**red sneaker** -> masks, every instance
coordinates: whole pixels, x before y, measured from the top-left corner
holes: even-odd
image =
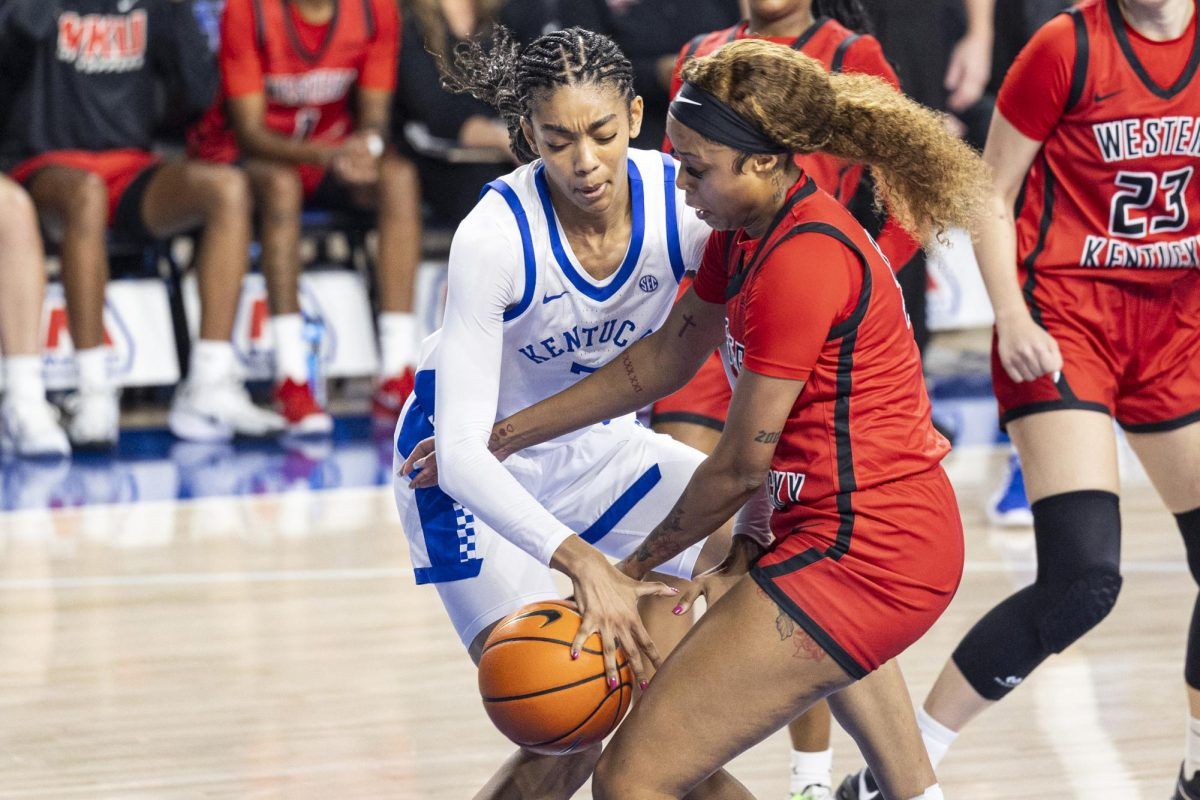
[[[276,385],[274,392],[275,403],[288,425],[288,432],[297,435],[326,435],[332,432],[333,423],[331,417],[316,400],[308,384],[294,381],[290,378]]]
[[[380,383],[375,392],[372,399],[372,418],[378,422],[394,425],[399,416],[404,404],[414,388],[414,372],[410,366],[398,375],[388,378]]]

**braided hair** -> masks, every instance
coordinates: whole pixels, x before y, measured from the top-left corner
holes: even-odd
[[[522,132],[521,121],[530,117],[532,106],[556,87],[586,83],[610,86],[629,102],[635,98],[632,65],[612,39],[601,34],[577,27],[544,34],[523,48],[516,42],[507,28],[497,25],[488,41],[478,38],[459,44],[454,50],[452,67],[443,66],[442,86],[450,92],[469,94],[495,108],[507,125],[513,152],[523,164],[538,158]]]
[[[850,30],[860,33],[872,33],[873,29],[869,17],[860,0],[813,0],[811,13],[814,18],[825,17],[832,18]]]

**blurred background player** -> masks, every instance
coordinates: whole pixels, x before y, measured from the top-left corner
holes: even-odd
[[[118,389],[110,377],[103,319],[108,268],[106,232],[134,239],[162,238],[203,226],[196,262],[201,301],[200,340],[193,346],[189,378],[177,391],[170,416],[171,430],[187,439],[224,440],[237,434],[268,435],[283,429],[281,418],[252,405],[239,376],[230,338],[250,239],[250,196],[244,176],[236,169],[187,160],[166,160],[150,151],[156,119],[156,81],[165,84],[177,113],[198,114],[211,103],[216,79],[209,52],[188,3],[165,0],[10,0],[0,33],[0,73],[8,103],[2,147],[11,175],[28,189],[43,221],[60,230],[62,276],[78,375],[68,432],[75,445],[111,447],[118,439]]]
[[[256,203],[275,350],[276,402],[293,434],[324,434],[332,431],[332,419],[316,399],[308,381],[307,350],[299,298],[301,212],[306,204],[333,209],[378,211],[379,246],[375,262],[379,313],[377,318],[380,366],[373,402],[374,416],[393,422],[412,387],[412,366],[417,358],[418,330],[412,307],[415,272],[420,255],[420,197],[415,168],[387,145],[399,43],[398,8],[393,0],[342,1],[321,0],[229,0],[221,19],[219,57],[222,91],[219,99],[190,134],[191,150],[202,158],[229,163],[240,162],[250,177]]]
[[[995,172],[995,196],[975,247],[996,315],[992,373],[1001,416],[1025,465],[1037,550],[1037,580],[993,608],[964,637],[927,697],[919,722],[935,766],[966,724],[1018,686],[1050,655],[1064,650],[1102,621],[1113,608],[1122,584],[1118,459],[1113,420],[1120,424],[1166,506],[1175,515],[1193,576],[1200,580],[1200,304],[1197,240],[1200,212],[1195,176],[1200,140],[1191,122],[1200,116],[1200,48],[1194,0],[1090,0],[1044,25],[1017,59],[1001,89],[984,156]],[[1175,799],[1200,798],[1200,599],[1196,600],[1184,667],[1190,719]],[[874,796],[866,774],[846,779],[846,798]]]
[[[749,0],[747,19],[728,28],[697,36],[681,48],[674,66],[670,94],[673,98],[682,84],[681,70],[688,60],[710,54],[728,42],[751,38],[763,39],[798,50],[816,59],[830,72],[857,72],[881,77],[899,90],[899,83],[877,40],[870,35],[867,17],[858,0]],[[715,352],[686,387],[653,405],[652,423],[655,429],[710,454],[723,429],[732,389],[719,355]],[[791,741],[791,797],[817,800],[831,796],[830,710],[823,700],[789,726]],[[796,157],[798,165],[823,189],[846,206],[863,190],[869,201],[856,203],[856,209],[872,217],[874,193],[863,183],[864,165],[818,152]],[[916,242],[891,219],[881,226],[871,217],[863,221],[880,232],[878,243],[894,269],[905,265],[918,250]],[[690,284],[690,278],[681,286],[681,296]]]
[[[36,213],[30,198],[19,185],[0,174],[0,354],[3,363],[4,395],[0,407],[0,446],[21,456],[68,456],[71,450],[67,436],[59,424],[58,411],[47,401],[43,376],[41,325],[46,276],[42,245]]]

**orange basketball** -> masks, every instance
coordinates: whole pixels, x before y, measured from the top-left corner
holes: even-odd
[[[561,755],[586,748],[602,740],[616,727],[630,706],[634,676],[624,650],[617,650],[618,686],[609,688],[598,634],[593,633],[575,661],[570,658],[570,648],[582,619],[576,610],[565,602],[538,602],[527,605],[499,622],[486,640],[480,660],[478,673],[479,687],[487,713],[497,728],[516,744],[544,754]]]

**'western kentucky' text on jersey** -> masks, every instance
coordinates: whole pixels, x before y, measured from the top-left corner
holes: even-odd
[[[840,204],[804,175],[791,190],[789,198],[763,237],[749,240],[744,230],[716,233],[710,238],[694,287],[701,300],[726,303],[727,339],[723,354],[734,381],[744,370],[775,378],[805,381],[775,448],[768,487],[776,512],[771,523],[777,537],[785,536],[812,511],[827,515],[834,506],[843,523],[852,526],[854,492],[932,470],[950,449],[948,443],[932,426],[919,355],[892,270],[870,237]]]
[[[8,0],[0,14],[0,71],[5,112],[1,140],[6,161],[16,162],[49,151],[70,150],[103,151],[121,149],[149,149],[159,117],[155,101],[157,84],[164,86],[170,97],[172,115],[197,117],[212,101],[216,87],[214,64],[189,3],[166,0]]]
[[[1180,273],[1174,270],[1200,267],[1200,186],[1195,175],[1200,164],[1200,84],[1193,80],[1200,58],[1194,19],[1189,34],[1172,43],[1150,43],[1159,50],[1173,47],[1183,66],[1169,85],[1157,82],[1138,53],[1115,0],[1090,0],[1069,12],[1071,26],[1064,17],[1048,25],[1030,47],[1074,48],[1069,94],[1060,117],[1045,137],[1043,147],[1025,179],[1016,222],[1019,257],[1027,286],[1036,269],[1105,276],[1136,281],[1173,281]],[[1011,88],[999,107],[1021,130],[1018,92]]]
[[[232,162],[237,156],[236,142],[225,113],[224,99],[262,93],[266,102],[265,126],[283,136],[336,142],[353,132],[352,93],[355,87],[388,91],[394,90],[399,41],[398,6],[387,0],[335,0],[330,22],[318,26],[305,21],[287,0],[228,0],[222,17],[220,56],[222,97],[193,131],[189,141],[193,152],[207,159]]]

